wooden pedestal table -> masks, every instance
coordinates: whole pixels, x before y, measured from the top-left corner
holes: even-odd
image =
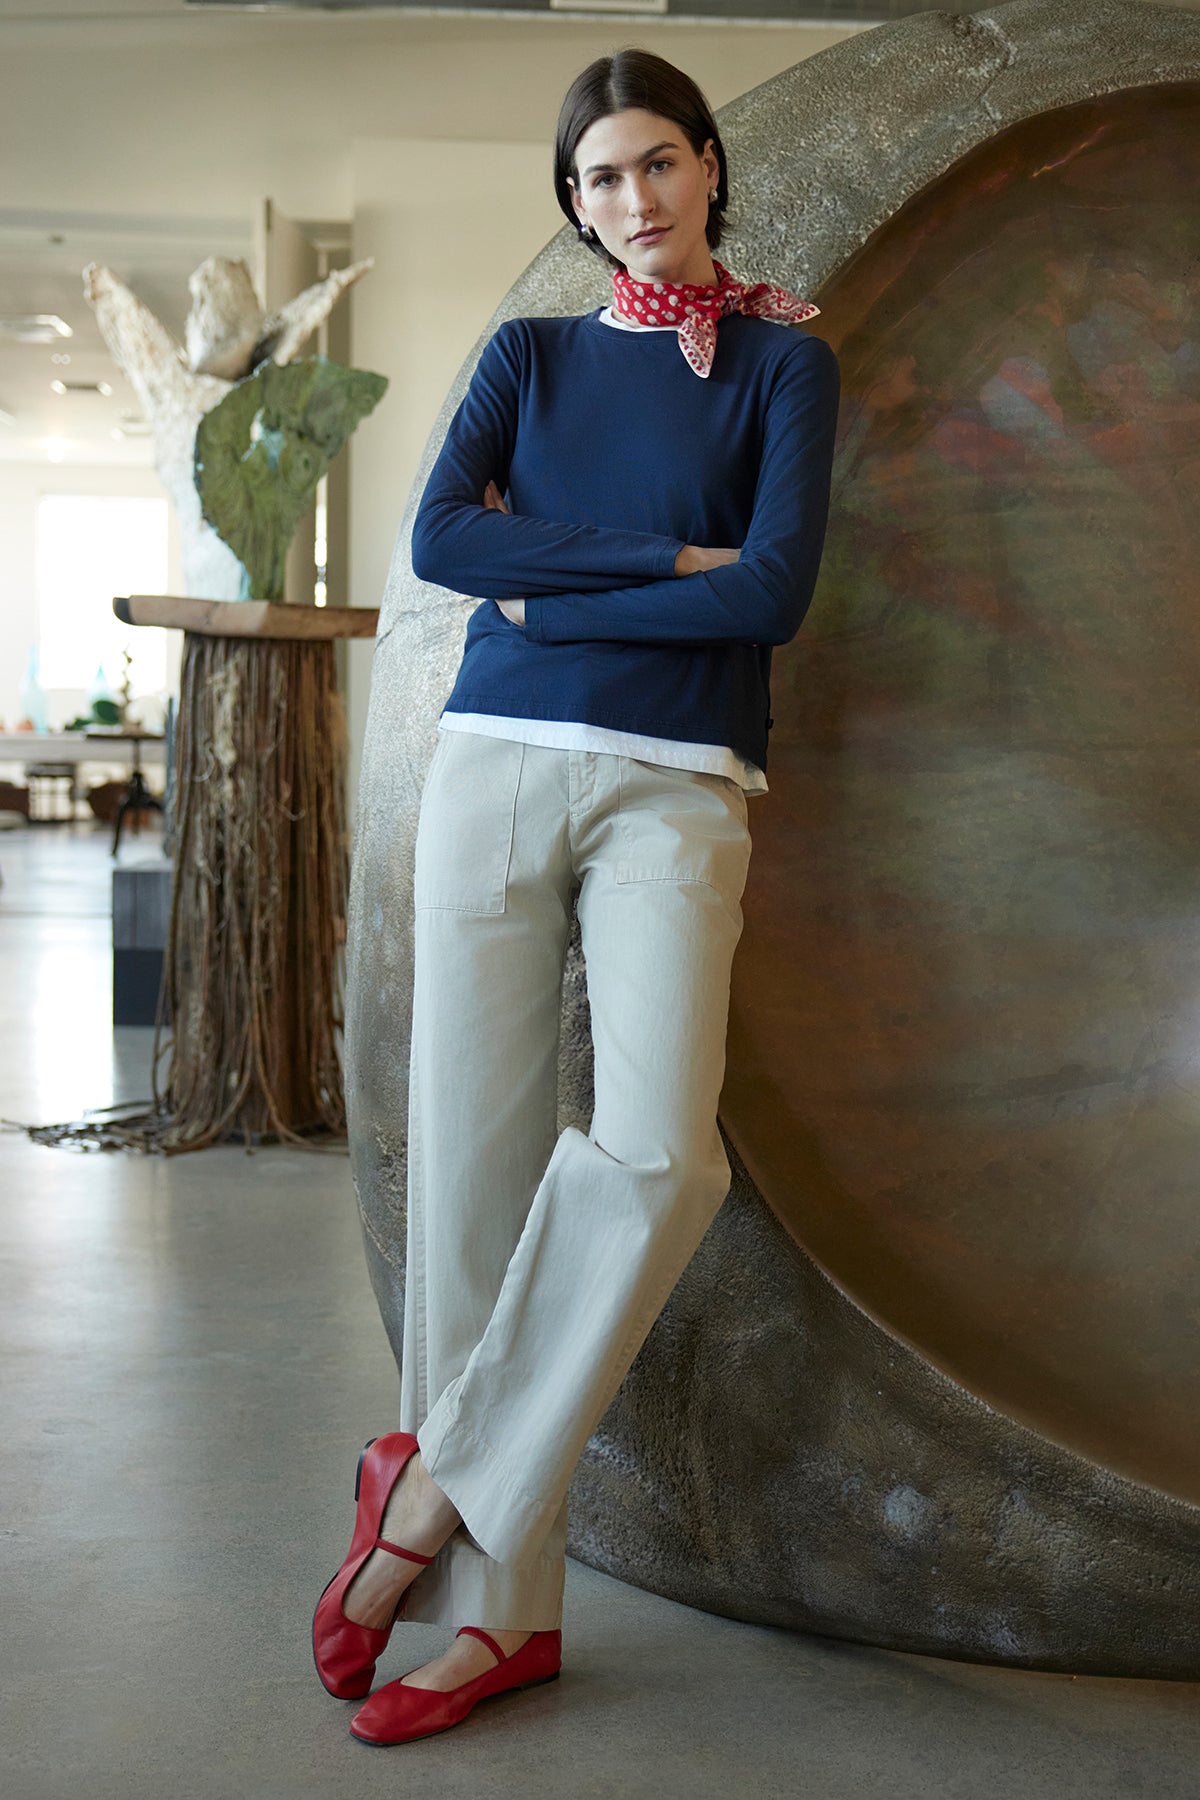
[[[132,750],[132,767],[117,809],[112,854],[114,858],[118,856],[123,825],[128,816],[134,834],[140,829],[140,815],[146,811],[163,812],[163,802],[147,785],[141,763],[141,749],[143,744],[163,741],[163,734],[145,732],[131,728],[95,727],[84,732],[85,740],[128,743]]]
[[[340,1047],[343,1018],[343,964],[349,855],[345,817],[346,731],[335,675],[334,639],[375,636],[378,610],[137,595],[114,600],[114,610],[125,623],[182,628],[185,632],[175,758],[174,823],[175,868],[154,1059],[155,1112],[141,1122],[146,1146],[170,1152],[197,1149],[228,1138],[306,1140],[316,1133],[345,1134],[345,1110]]]

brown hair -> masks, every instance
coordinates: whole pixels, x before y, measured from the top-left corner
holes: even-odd
[[[718,165],[717,200],[710,205],[706,234],[709,250],[715,250],[722,238],[728,201],[728,177],[724,148],[710,106],[698,86],[679,69],[654,53],[632,47],[595,60],[576,77],[564,98],[557,125],[554,153],[554,186],[559,205],[573,227],[580,228],[567,180],[570,176],[579,188],[576,154],[579,140],[595,121],[629,109],[643,109],[671,121],[679,127],[698,156],[711,138]],[[595,238],[580,239],[612,269],[625,267]]]

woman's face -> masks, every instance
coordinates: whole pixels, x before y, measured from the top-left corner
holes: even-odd
[[[580,138],[576,148],[577,179],[571,181],[573,204],[581,223],[591,225],[604,246],[636,280],[716,284],[717,278],[705,236],[710,209],[708,196],[717,186],[719,167],[711,138],[698,156],[677,123],[645,110],[631,109],[596,120]]]

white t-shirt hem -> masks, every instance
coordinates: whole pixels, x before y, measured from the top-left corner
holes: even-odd
[[[764,771],[726,746],[701,744],[643,735],[572,721],[545,721],[512,716],[446,710],[439,721],[439,729],[459,730],[550,747],[617,754],[665,766],[721,775],[735,780],[749,796],[768,792]]]

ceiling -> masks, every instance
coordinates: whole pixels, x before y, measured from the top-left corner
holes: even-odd
[[[43,31],[74,21],[180,20],[184,25],[198,14],[242,16],[243,24],[268,11],[275,29],[287,15],[358,13],[401,16],[445,12],[546,12],[550,0],[479,0],[478,5],[462,4],[460,0],[428,0],[422,5],[396,6],[389,0],[0,0],[0,23],[25,24]],[[943,0],[931,7],[926,0],[764,0],[756,9],[755,0],[668,0],[667,10],[674,16],[741,19],[776,17],[810,21],[835,20],[879,21],[928,10],[951,12],[983,10],[959,0]],[[1146,3],[1200,10],[1200,0],[1142,0]],[[637,17],[645,7],[635,0],[623,17]],[[602,10],[619,19],[623,14],[607,2]]]
[[[524,0],[417,0],[410,6],[396,6],[393,0],[177,0],[188,12],[308,12],[372,14],[529,14],[547,16],[667,17],[683,21],[746,23],[764,22],[876,24],[932,10],[950,14],[986,10],[974,0],[941,0],[931,7],[928,0],[625,0]],[[1147,3],[1200,9],[1200,0],[1142,0]],[[153,0],[156,7],[169,0]]]
[[[0,0],[0,21],[25,20],[51,26],[55,21],[85,18],[121,19],[182,14],[192,9],[183,0]]]
[[[0,0],[0,17],[48,23],[57,20],[90,18],[118,20],[203,13],[292,12],[365,12],[402,15],[426,12],[547,12],[551,0],[440,0],[421,0],[421,4],[396,5],[394,0],[43,0]],[[781,16],[793,19],[857,18],[875,20],[931,9],[921,0],[761,0],[757,7],[752,0],[670,0],[661,10],[677,16],[732,19]],[[646,0],[631,0],[627,10],[607,0],[602,7],[581,0],[578,10],[636,17],[649,11]],[[938,11],[972,10],[960,0],[943,0]],[[567,0],[563,0],[561,11],[576,10]]]

